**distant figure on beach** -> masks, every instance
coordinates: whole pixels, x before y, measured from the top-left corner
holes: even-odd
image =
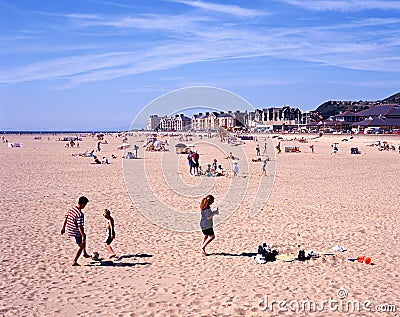
[[[338,150],[336,143],[335,143],[331,145],[333,149],[333,153],[332,151],[333,154],[337,154]]]
[[[208,164],[206,170],[204,171],[204,175],[210,177],[208,176],[212,176],[211,165],[212,164]]]
[[[212,172],[215,173],[218,167],[217,164],[217,159],[214,159],[214,160],[211,167]]]
[[[69,210],[65,216],[65,219],[61,231],[62,236],[67,228],[68,235],[75,238],[76,245],[77,243],[79,247],[77,252],[73,261],[72,266],[79,266],[78,262],[77,262],[83,250],[84,253],[83,256],[86,258],[91,258],[86,251],[86,235],[84,229],[84,215],[82,211],[86,206],[89,201],[85,196],[81,196],[78,201],[77,206],[73,207]]]
[[[264,143],[264,147],[263,154],[266,154],[267,152],[267,143]]]
[[[218,166],[215,172],[214,171],[214,176],[225,176],[225,172],[222,166],[223,165],[218,165]]]
[[[195,150],[192,154],[193,167],[194,169],[195,176],[199,176],[199,155],[197,150]]]
[[[214,211],[211,210],[211,206],[214,202],[214,198],[211,194],[203,198],[200,204],[201,216],[200,226],[204,235],[201,246],[201,250],[203,255],[207,255],[205,249],[207,245],[215,239],[215,236],[213,228],[213,217],[219,214],[218,208]]]
[[[93,156],[94,160],[95,161],[91,164],[101,164],[101,161],[96,157],[98,156]]]
[[[238,163],[239,162],[235,161],[233,163],[233,176],[236,177],[239,173],[239,168]]]
[[[194,167],[193,156],[193,151],[190,150],[188,155],[187,157],[189,168],[189,174],[192,175],[193,175],[192,171]]]
[[[111,214],[110,210],[104,208],[103,215],[107,220],[106,231],[106,238],[104,242],[107,249],[111,254],[109,259],[117,257],[111,246],[112,241],[115,239],[115,231],[114,220]]]
[[[280,154],[281,152],[281,146],[279,141],[277,147],[276,145],[277,154]]]
[[[314,152],[314,145],[310,145],[310,147],[313,154]]]
[[[97,145],[97,151],[100,152],[101,150],[101,141],[99,141]]]
[[[261,168],[260,176],[264,175],[267,176],[266,169],[267,163],[269,160],[268,156],[263,162],[263,164]]]
[[[260,148],[259,144],[257,144],[256,149],[256,156],[260,156]]]

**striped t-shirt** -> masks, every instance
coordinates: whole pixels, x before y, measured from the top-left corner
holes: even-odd
[[[65,216],[67,220],[66,226],[69,237],[70,236],[80,237],[81,235],[80,230],[79,232],[78,226],[80,226],[84,227],[84,215],[82,211],[76,206],[70,209]]]

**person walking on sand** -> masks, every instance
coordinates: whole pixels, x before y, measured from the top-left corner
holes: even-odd
[[[71,208],[67,213],[61,230],[62,236],[67,228],[68,235],[75,238],[76,245],[77,243],[79,248],[76,253],[72,266],[79,266],[78,262],[77,262],[83,250],[83,256],[86,258],[91,258],[86,251],[86,235],[84,229],[84,214],[82,211],[86,206],[89,201],[85,196],[81,196],[78,201],[77,206]]]
[[[333,149],[333,150],[332,154],[336,155],[338,151],[337,144],[338,143],[335,143],[331,145]]]
[[[260,176],[264,175],[267,176],[266,168],[267,164],[267,163],[269,160],[268,156],[263,162],[263,164],[261,168]]]
[[[115,238],[114,220],[111,214],[110,210],[104,208],[103,215],[107,220],[106,231],[106,238],[104,242],[107,249],[111,254],[109,259],[117,257],[111,246],[111,243]]]
[[[256,149],[256,156],[260,156],[260,148],[259,144],[257,144]]]
[[[281,152],[281,146],[279,141],[277,147],[276,145],[277,154],[280,154]]]
[[[205,249],[207,245],[215,239],[215,235],[213,229],[213,217],[219,214],[218,208],[214,211],[211,210],[211,206],[214,202],[214,198],[211,194],[203,198],[200,204],[201,216],[200,226],[204,235],[201,246],[201,250],[203,255],[207,255]]]

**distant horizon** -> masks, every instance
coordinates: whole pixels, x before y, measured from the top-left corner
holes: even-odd
[[[23,134],[36,133],[42,133],[46,134],[51,133],[97,133],[106,132],[112,133],[132,131],[136,131],[145,130],[146,126],[146,122],[143,122],[141,127],[136,126],[136,129],[130,130],[131,124],[127,124],[126,126],[106,128],[101,128],[97,127],[93,129],[28,129],[14,129],[0,128],[0,134],[25,133]],[[158,115],[159,117],[166,116],[170,116],[182,113],[183,114],[190,117],[193,114],[197,114],[201,112],[205,113],[207,111],[211,112],[214,111],[220,111],[213,109],[201,109],[199,108],[197,112],[192,109],[188,109],[191,111],[179,111],[175,112],[152,113],[152,115]],[[376,102],[381,101],[399,93],[400,92],[396,92],[384,98],[373,100],[366,100],[362,99],[358,100],[353,100],[329,99],[324,102],[334,101],[343,102],[357,102],[361,101],[366,102]],[[224,112],[233,111],[239,110],[243,112],[248,110],[238,109],[225,110]],[[324,103],[320,103],[315,109],[309,111],[315,111],[319,106]],[[304,114],[307,110],[300,109]],[[274,107],[279,108],[278,105]],[[260,107],[255,109],[261,109]]]
[[[129,127],[125,130],[100,129],[94,130],[0,130],[0,134],[13,134],[17,133],[26,134],[54,134],[75,133],[89,134],[96,133],[112,133],[127,132]]]

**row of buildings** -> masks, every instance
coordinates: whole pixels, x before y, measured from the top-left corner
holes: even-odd
[[[376,105],[367,109],[357,112],[346,111],[330,117],[326,120],[320,122],[310,123],[311,126],[327,129],[334,131],[348,131],[353,129],[364,130],[367,128],[375,128],[385,130],[400,129],[400,105],[389,104],[387,105]]]
[[[368,127],[375,127],[387,130],[396,129],[400,129],[400,105],[377,105],[358,112],[353,112],[347,111],[323,120],[322,116],[315,112],[303,112],[299,109],[286,106],[279,108],[275,107],[263,109],[257,109],[251,112],[245,111],[214,111],[194,114],[190,117],[183,114],[179,114],[171,116],[165,116],[151,115],[147,121],[147,130],[152,131],[216,131],[222,128],[230,131],[242,129],[257,131],[280,131],[321,130],[323,129],[332,132],[336,131],[363,130]]]
[[[163,131],[186,131],[190,130],[199,131],[210,131],[217,130],[221,128],[230,130],[237,129],[252,129],[267,126],[271,128],[282,129],[282,126],[298,126],[304,124],[308,118],[297,108],[293,108],[286,106],[281,108],[271,108],[260,110],[258,109],[252,112],[244,111],[213,111],[195,114],[190,117],[183,114],[179,114],[171,116],[164,116],[152,115],[148,118],[146,129],[150,131],[158,130]]]

